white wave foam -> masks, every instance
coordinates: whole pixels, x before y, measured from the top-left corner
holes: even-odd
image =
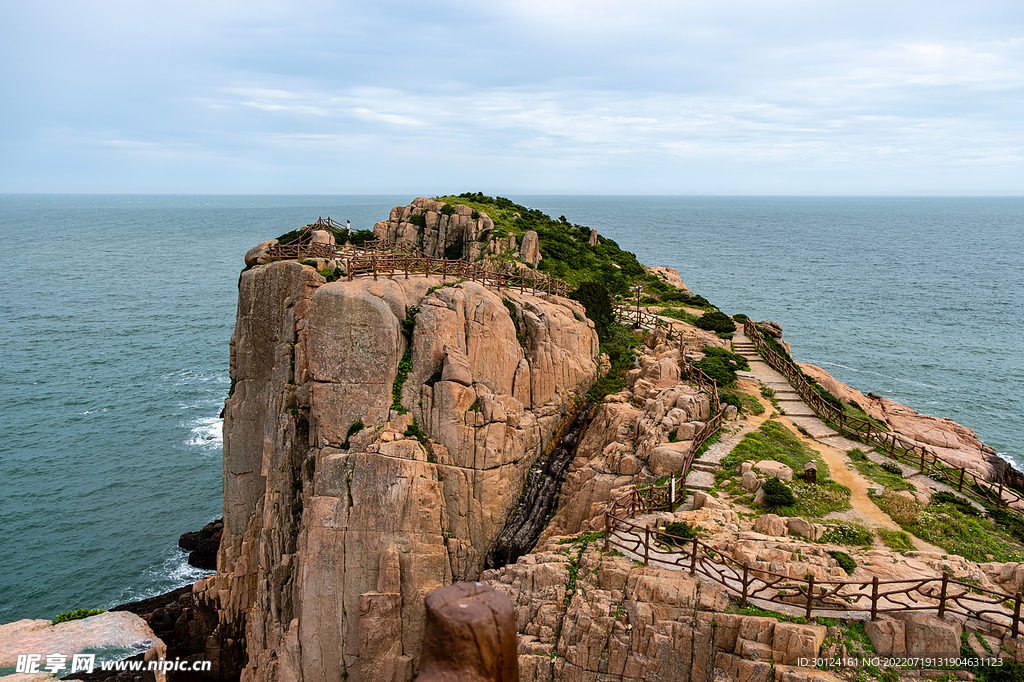
[[[211,448],[223,446],[223,435],[222,430],[223,420],[218,417],[201,417],[193,420],[187,424],[190,428],[190,436],[186,443],[192,446],[206,447]]]
[[[175,546],[164,551],[162,562],[143,571],[140,577],[140,585],[125,588],[106,608],[125,603],[146,599],[160,595],[180,587],[191,584],[200,579],[214,574],[216,572],[195,568],[187,563],[188,553]]]

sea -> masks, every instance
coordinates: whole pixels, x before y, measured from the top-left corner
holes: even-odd
[[[3,407],[0,446],[0,624],[23,618],[48,618],[76,608],[104,608],[164,592],[208,574],[188,566],[176,539],[221,515],[221,410],[228,391],[229,340],[234,326],[238,277],[247,248],[325,216],[365,230],[414,196],[274,196],[0,195],[0,403]],[[780,322],[796,359],[820,365],[844,382],[969,426],[1008,460],[1024,464],[1024,342],[1017,326],[1024,318],[1024,198],[609,196],[513,196],[514,201],[598,230],[649,265],[674,266],[688,286],[726,312]]]

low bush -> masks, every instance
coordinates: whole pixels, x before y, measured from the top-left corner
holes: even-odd
[[[587,281],[581,283],[577,289],[571,293],[570,297],[583,305],[588,318],[593,321],[600,341],[607,341],[610,326],[614,323],[614,314],[609,293],[604,285],[595,281]]]
[[[891,474],[900,478],[904,476],[901,468],[896,462],[892,461],[885,461],[879,465],[882,469]]]
[[[696,322],[697,327],[704,330],[716,332],[731,333],[735,332],[736,326],[735,322],[727,315],[718,311],[707,311]]]
[[[790,488],[778,478],[773,477],[765,481],[762,486],[764,493],[764,507],[768,509],[777,509],[783,507],[788,507],[794,505],[797,500]]]
[[[827,552],[847,574],[852,574],[857,566],[856,561],[848,554],[839,550],[832,550]]]
[[[350,449],[350,438],[365,427],[363,422],[360,418],[350,426],[347,432],[345,441],[342,445],[343,449]]]
[[[699,528],[684,521],[685,522],[671,522],[666,525],[664,531],[666,532],[660,536],[660,541],[668,544],[680,546],[684,543],[679,540],[691,540],[698,537]]]
[[[852,546],[869,546],[873,544],[874,534],[870,528],[857,524],[841,522],[827,525],[820,542]]]
[[[357,230],[351,232],[348,238],[348,242],[354,246],[361,248],[368,242],[374,240],[376,237],[372,230]]]
[[[52,623],[57,624],[74,620],[82,619],[103,613],[106,611],[103,609],[77,609],[70,611],[64,612],[58,615],[53,619]]]
[[[981,512],[967,500],[947,491],[938,491],[931,496],[930,502],[935,505],[948,504],[953,506],[962,514],[976,517],[981,516]]]

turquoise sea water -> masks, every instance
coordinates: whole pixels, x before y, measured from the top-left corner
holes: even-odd
[[[77,607],[103,607],[163,592],[203,574],[186,566],[176,537],[220,515],[220,411],[228,386],[228,342],[234,323],[237,280],[246,248],[327,214],[364,229],[413,197],[0,196],[0,339],[0,402],[4,409],[0,452],[0,526],[5,530],[0,562],[0,622],[53,615]],[[1001,453],[1024,462],[1019,416],[1024,410],[1024,344],[1016,327],[1024,312],[1024,199],[616,197],[512,197],[516,201],[596,228],[647,263],[676,267],[690,287],[727,311],[780,321],[797,358],[821,364],[843,381],[969,425]]]

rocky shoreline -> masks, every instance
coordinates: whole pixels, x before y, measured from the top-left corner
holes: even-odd
[[[480,580],[507,594],[515,606],[521,679],[581,681],[822,682],[836,675],[797,664],[800,660],[864,649],[842,625],[801,623],[738,611],[729,591],[682,571],[639,565],[635,557],[604,551],[601,540],[610,500],[679,470],[695,436],[714,414],[709,393],[688,382],[683,367],[730,348],[728,339],[679,321],[684,345],[657,329],[646,334],[621,387],[589,404],[582,396],[610,369],[610,359],[602,353],[593,309],[554,294],[453,279],[437,273],[349,278],[344,259],[274,260],[271,239],[247,252],[231,349],[232,390],[224,409],[224,516],[179,539],[193,566],[216,569],[217,574],[160,596],[114,608],[141,616],[172,658],[213,661],[211,673],[169,673],[169,680],[409,682],[416,673],[424,625],[423,598],[434,589],[461,580]],[[949,575],[1012,594],[1024,584],[1024,564],[968,561],[952,556],[865,549],[856,570],[843,565],[819,543],[824,523],[764,514],[694,488],[689,509],[637,517],[656,528],[675,522],[697,527],[717,552],[765,571],[789,571],[791,579],[856,577]],[[512,230],[526,208],[498,221],[477,208],[420,198],[377,225],[378,236],[434,256],[459,252],[471,260],[497,257],[506,269],[530,271],[547,257],[537,232]],[[851,388],[812,364],[800,367],[828,391],[949,461],[993,480],[1018,481],[1022,477],[966,427]],[[1012,656],[1018,645],[990,628],[967,630],[966,619],[899,613],[866,628],[871,645],[892,655],[907,654],[923,640],[959,647],[963,633]],[[763,422],[730,407],[723,442],[731,444]],[[596,251],[605,248],[597,233],[564,223],[565,239]],[[332,250],[339,235],[320,229],[309,231],[310,243]],[[684,301],[691,295],[673,269],[656,269]],[[771,407],[750,381],[738,389],[746,403]]]

